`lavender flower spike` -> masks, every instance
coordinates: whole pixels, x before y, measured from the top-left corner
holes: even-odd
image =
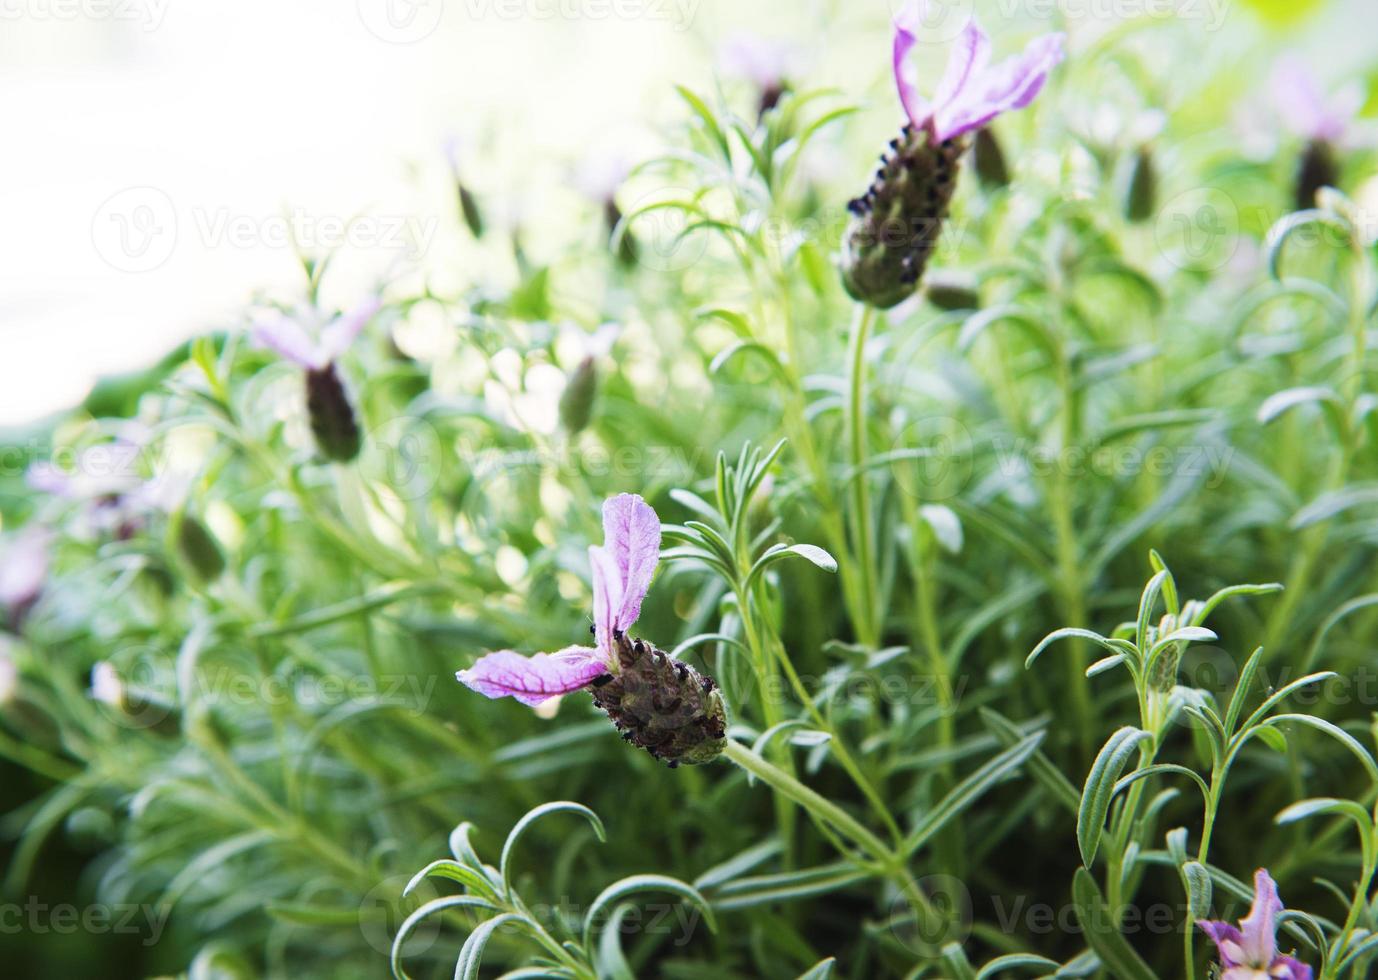
[[[322,326],[314,338],[298,320],[280,313],[255,323],[253,333],[257,340],[283,357],[305,369],[307,406],[312,432],[318,447],[327,459],[338,462],[349,462],[358,455],[362,447],[362,437],[354,411],[335,362],[350,346],[381,306],[375,297],[351,311],[336,317]]]
[[[559,652],[526,657],[509,650],[490,653],[456,676],[459,681],[490,698],[509,696],[535,707],[550,698],[588,687],[596,706],[606,713],[626,739],[670,765],[704,763],[716,758],[726,745],[726,709],[715,682],[642,640],[629,637],[626,632],[636,621],[658,563],[661,538],[660,520],[640,496],[623,494],[605,501],[603,512],[605,545],[590,547],[596,647],[569,647]]]
[[[509,650],[484,655],[469,669],[457,673],[457,680],[490,698],[509,696],[533,706],[553,697],[583,688],[601,676],[618,670],[612,648],[614,638],[635,623],[658,561],[661,535],[659,518],[640,496],[624,493],[605,502],[603,510],[605,545],[589,548],[593,584],[595,648],[573,646],[552,654],[539,653],[528,658]]]
[[[1199,924],[1217,945],[1221,961],[1221,980],[1312,980],[1312,969],[1294,958],[1279,953],[1276,940],[1277,916],[1284,907],[1279,897],[1276,884],[1264,868],[1255,872],[1255,896],[1249,915],[1240,921],[1239,928],[1225,921],[1204,921]]]
[[[900,138],[893,140],[867,192],[847,205],[854,216],[846,238],[843,262],[844,284],[854,299],[882,309],[894,306],[913,295],[939,236],[955,186],[960,160],[967,149],[965,135],[985,126],[1002,113],[1029,105],[1042,88],[1050,71],[1063,58],[1063,34],[1046,34],[1031,41],[1020,55],[990,66],[990,40],[973,17],[953,45],[944,73],[930,101],[920,94],[912,75],[912,53],[928,9],[926,0],[913,0],[895,17],[892,47],[892,65],[899,96],[909,121]]]

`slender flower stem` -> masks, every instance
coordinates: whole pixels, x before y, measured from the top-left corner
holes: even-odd
[[[858,304],[852,325],[849,346],[850,375],[847,408],[847,428],[851,467],[852,521],[859,574],[861,621],[855,623],[859,642],[868,647],[877,647],[880,641],[878,578],[875,562],[869,483],[867,469],[865,348],[876,316],[874,308],[866,304]]]

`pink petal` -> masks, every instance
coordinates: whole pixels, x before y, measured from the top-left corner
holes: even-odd
[[[911,123],[921,128],[927,125],[933,114],[929,103],[918,93],[908,55],[917,42],[917,32],[921,26],[927,9],[926,0],[911,0],[894,17],[895,32],[893,41],[892,66],[901,103]]]
[[[1227,969],[1239,965],[1243,962],[1242,937],[1238,928],[1232,924],[1222,921],[1202,921],[1197,924],[1215,942],[1221,958],[1221,966]]]
[[[527,657],[511,651],[489,653],[478,660],[471,668],[457,672],[456,677],[461,683],[490,698],[510,696],[527,705],[536,706],[552,697],[578,690],[609,670],[600,651],[584,647],[570,647],[553,654],[540,653]]]
[[[934,104],[941,109],[960,97],[965,87],[984,72],[989,62],[990,50],[990,40],[973,16],[967,23],[953,46],[942,78],[934,95]]]
[[[352,310],[336,318],[322,330],[319,348],[321,355],[327,363],[337,359],[348,349],[364,328],[381,307],[381,301],[376,298],[371,298]]]
[[[950,104],[938,108],[934,135],[941,140],[949,139],[985,125],[1001,113],[1026,107],[1038,94],[1052,68],[1062,60],[1064,35],[1058,33],[1039,36],[1031,41],[1020,55],[1005,60],[969,81]]]
[[[606,501],[603,508],[604,548],[614,559],[621,582],[621,596],[615,607],[614,625],[617,630],[627,630],[639,617],[641,604],[650,586],[659,558],[661,539],[661,523],[656,513],[639,495],[621,494]]]
[[[37,598],[48,575],[51,534],[42,528],[32,526],[18,533],[0,555],[0,605],[11,606],[23,605]]]
[[[253,323],[252,333],[257,342],[271,349],[286,359],[306,369],[320,369],[328,362],[305,329],[295,320],[279,312]]]
[[[1286,55],[1278,59],[1269,81],[1273,101],[1285,126],[1300,137],[1336,142],[1340,140],[1362,104],[1362,94],[1351,89],[1331,101],[1316,77],[1303,60],[1295,55]]]
[[[1257,869],[1255,876],[1255,895],[1249,915],[1240,922],[1242,937],[1241,944],[1249,964],[1268,965],[1277,954],[1275,916],[1284,909],[1278,894],[1276,884],[1265,869]]]
[[[1270,976],[1282,980],[1312,980],[1313,976],[1311,967],[1290,956],[1277,956],[1270,966]]]
[[[611,651],[612,631],[622,629],[618,624],[617,615],[623,601],[623,583],[620,570],[611,554],[604,547],[590,546],[589,553],[592,575],[595,635],[600,649],[607,652]]]

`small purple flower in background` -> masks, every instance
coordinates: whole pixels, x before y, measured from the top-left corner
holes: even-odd
[[[17,631],[43,590],[49,571],[52,534],[45,527],[29,526],[18,532],[4,545],[0,547],[0,606],[7,612],[10,627]]]
[[[318,448],[327,459],[338,462],[350,462],[362,449],[362,437],[353,408],[335,363],[348,349],[380,308],[380,300],[372,298],[354,309],[325,322],[314,335],[295,317],[278,312],[254,322],[252,333],[259,342],[305,370],[307,407],[312,431]]]
[[[612,236],[622,221],[623,214],[616,200],[616,194],[631,171],[631,163],[627,154],[619,150],[601,147],[584,157],[572,174],[573,182],[582,194],[602,210],[607,233]],[[622,237],[617,243],[616,256],[624,266],[634,265],[639,254],[636,241],[629,229],[623,229]]]
[[[990,65],[990,41],[973,16],[953,44],[944,73],[930,101],[919,93],[911,57],[928,10],[927,0],[913,0],[895,17],[892,47],[892,66],[899,96],[908,120],[901,137],[893,141],[866,193],[848,203],[854,217],[845,242],[843,265],[844,284],[852,298],[886,310],[912,296],[938,239],[955,186],[960,161],[967,148],[966,134],[990,124],[999,114],[1028,106],[1042,89],[1052,68],[1063,59],[1063,34],[1047,34],[1030,41],[1021,54]]]
[[[724,75],[748,81],[756,88],[758,95],[758,115],[763,116],[777,105],[790,86],[790,79],[801,70],[802,55],[799,46],[782,38],[769,38],[747,33],[739,33],[730,37],[721,44],[718,54],[720,69]]]
[[[572,646],[557,652],[525,656],[509,650],[490,653],[456,675],[461,683],[490,698],[512,697],[534,708],[555,697],[590,687],[596,705],[608,714],[625,738],[671,765],[707,762],[719,755],[725,744],[726,710],[714,681],[641,640],[628,638],[625,631],[636,622],[659,560],[661,525],[655,511],[638,495],[623,494],[606,501],[603,508],[604,544],[588,548],[592,572],[595,647]]]
[[[1306,142],[1297,165],[1294,189],[1294,203],[1297,209],[1315,207],[1315,193],[1323,186],[1337,186],[1340,176],[1340,166],[1335,152],[1353,143],[1355,122],[1364,98],[1362,87],[1351,84],[1329,96],[1305,63],[1297,55],[1285,55],[1275,64],[1270,81],[1272,100],[1284,126]]]
[[[1264,868],[1255,872],[1255,896],[1249,913],[1238,926],[1222,921],[1205,921],[1198,924],[1217,945],[1221,961],[1221,980],[1312,980],[1312,968],[1291,957],[1280,954],[1276,943],[1277,916],[1284,908],[1278,894],[1276,884]]]

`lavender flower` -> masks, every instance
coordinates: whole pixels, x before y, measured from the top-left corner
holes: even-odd
[[[1340,175],[1336,152],[1349,135],[1363,100],[1363,92],[1356,86],[1350,86],[1329,97],[1314,75],[1300,58],[1290,54],[1278,60],[1271,78],[1272,98],[1283,124],[1306,142],[1297,165],[1294,187],[1294,202],[1298,210],[1315,206],[1315,194],[1321,187],[1337,185]]]
[[[335,363],[351,345],[381,306],[376,298],[325,323],[314,338],[298,319],[279,313],[254,323],[253,334],[258,341],[305,370],[307,406],[312,430],[318,447],[326,458],[339,462],[349,462],[357,456],[362,446],[362,438],[354,411]]]
[[[959,162],[967,147],[966,134],[984,127],[1002,113],[1029,105],[1045,84],[1048,73],[1063,57],[1063,34],[1049,34],[1033,39],[1021,54],[990,66],[990,41],[973,16],[954,43],[945,71],[931,101],[921,96],[911,74],[911,54],[927,11],[927,0],[913,0],[895,17],[892,64],[899,96],[909,121],[900,138],[893,140],[868,191],[848,204],[854,218],[844,247],[844,284],[853,298],[880,308],[890,308],[912,295],[936,242],[955,186]]]
[[[0,552],[0,606],[6,610],[10,626],[17,630],[41,593],[48,575],[50,559],[51,533],[43,527],[31,526],[17,533]]]
[[[1276,884],[1264,868],[1255,872],[1255,895],[1249,915],[1242,920],[1238,927],[1223,921],[1204,921],[1199,924],[1217,945],[1221,961],[1221,980],[1312,980],[1312,969],[1292,957],[1279,954],[1276,940],[1276,917],[1284,907],[1278,895]]]
[[[777,105],[789,89],[791,76],[799,70],[801,55],[798,46],[786,40],[762,37],[747,33],[741,33],[728,38],[719,49],[719,63],[724,74],[750,82],[758,92],[758,117],[762,117]]]
[[[605,544],[589,548],[593,586],[595,647],[572,646],[557,652],[525,656],[509,650],[490,653],[456,675],[460,682],[492,699],[509,696],[534,707],[552,698],[589,687],[596,705],[607,713],[626,739],[671,764],[710,762],[725,746],[726,711],[715,682],[642,640],[629,638],[625,631],[636,622],[658,562],[661,535],[659,518],[640,496],[624,493],[605,502],[603,512]]]

